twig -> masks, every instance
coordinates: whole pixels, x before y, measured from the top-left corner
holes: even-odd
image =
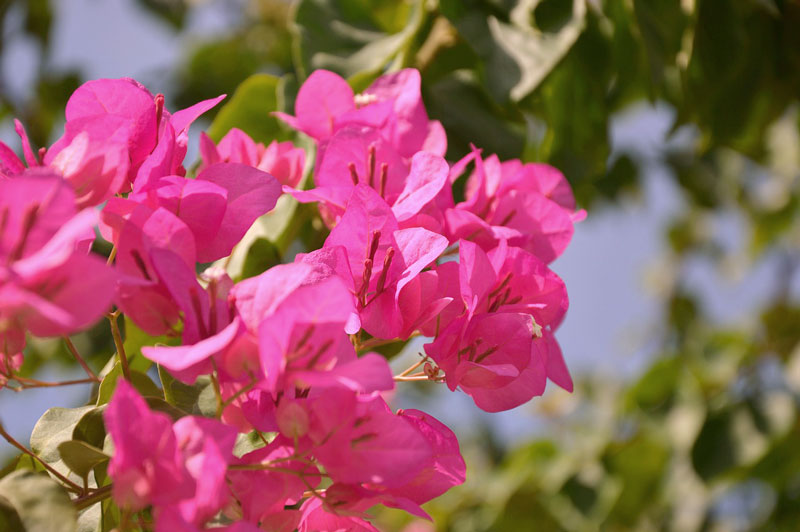
[[[404,376],[394,376],[394,381],[399,382],[425,381],[431,380],[427,375],[423,374],[414,374],[416,375]]]
[[[20,389],[44,387],[54,387],[72,385],[78,384],[95,383],[100,381],[91,378],[70,380],[54,382],[44,381],[40,381],[35,379],[31,379],[18,376],[13,376],[13,380],[21,384]]]
[[[220,411],[224,413],[225,407],[226,408],[235,402],[241,396],[254,388],[258,382],[257,380],[252,380],[252,381],[238,390],[234,395],[227,399],[222,402]]]
[[[112,485],[107,485],[96,490],[84,496],[74,499],[73,502],[77,510],[82,510],[106,499],[112,494]]]
[[[13,446],[37,461],[49,472],[64,483],[68,489],[79,494],[83,493],[83,489],[77,484],[73,482],[45,462],[38,456],[14,439],[11,435],[7,433],[2,424],[0,424],[0,435]]]
[[[107,265],[111,265],[115,258],[117,252],[117,248],[115,244],[113,244],[107,260]]]
[[[403,377],[407,376],[416,369],[427,361],[428,359],[427,355],[426,355],[419,361],[408,368],[398,375],[399,377]]]
[[[214,361],[213,357],[210,359],[213,371],[210,375],[215,396],[217,405],[215,416],[217,418],[221,418],[223,411],[223,405],[224,405],[221,393],[220,383],[217,377],[218,372],[215,360]]]
[[[99,378],[93,370],[89,367],[87,363],[82,357],[75,347],[68,335],[64,335],[63,338],[68,349],[76,360],[82,367],[89,377],[96,382],[100,382]]]
[[[127,357],[125,351],[117,320],[120,314],[119,310],[106,314],[106,316],[109,320],[111,326],[111,330],[117,352],[117,355],[121,365],[124,378],[130,382],[131,380],[131,375]]]

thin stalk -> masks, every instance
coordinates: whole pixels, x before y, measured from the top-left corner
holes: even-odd
[[[107,265],[111,265],[113,262],[115,258],[117,252],[117,248],[115,244],[112,247],[111,251],[107,260]]]
[[[255,471],[261,470],[282,473],[294,475],[302,478],[306,476],[320,476],[325,477],[329,476],[325,473],[318,472],[307,475],[301,471],[293,470],[295,469],[277,467],[267,464],[235,464],[228,466],[228,470],[250,471],[257,470]]]
[[[20,388],[22,389],[44,387],[53,387],[73,385],[78,384],[95,383],[100,381],[91,378],[70,380],[53,382],[47,381],[42,381],[16,376],[12,379],[21,384]]]
[[[240,397],[255,387],[258,382],[257,380],[254,380],[249,383],[241,388],[232,396],[226,400],[223,401],[221,405],[221,411],[224,411],[224,409],[232,404]]]
[[[79,494],[83,493],[83,489],[77,484],[73,482],[60,473],[45,462],[38,456],[14,439],[11,435],[7,433],[1,423],[0,425],[0,435],[13,446],[37,461],[49,472],[63,483],[64,483],[67,488]]]
[[[74,499],[73,503],[76,509],[79,511],[89,507],[110,497],[112,492],[112,485],[107,485],[96,490],[84,496]]]
[[[224,403],[222,398],[220,384],[217,375],[218,373],[215,361],[211,357],[211,363],[214,371],[210,374],[217,405],[215,416],[217,418],[221,418],[223,412],[223,408]]]
[[[111,326],[111,330],[114,341],[116,347],[117,355],[121,365],[124,378],[130,382],[131,380],[131,376],[129,364],[125,351],[118,323],[119,310],[106,314],[106,316],[109,320]]]
[[[403,377],[407,376],[428,360],[428,359],[427,355],[419,361],[408,368],[398,375],[399,377]]]
[[[414,375],[406,376],[394,376],[394,381],[399,382],[425,381],[430,380],[428,376],[423,374],[422,375],[418,375]]]
[[[89,367],[87,363],[76,349],[69,336],[65,335],[64,334],[63,338],[68,349],[76,360],[82,367],[89,377],[96,382],[100,382],[99,378],[93,370]]]

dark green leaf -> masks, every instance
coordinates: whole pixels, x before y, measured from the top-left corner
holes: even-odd
[[[240,128],[257,142],[268,143],[274,140],[287,140],[290,136],[287,131],[271,113],[279,110],[283,110],[278,97],[281,80],[274,76],[266,74],[255,74],[242,82],[228,102],[222,107],[208,130],[208,135],[217,143],[232,128]]]
[[[109,373],[103,379],[100,385],[97,400],[97,405],[107,404],[111,400],[118,381],[123,376],[121,364],[117,362]],[[131,370],[131,383],[136,390],[144,397],[163,397],[163,392],[146,374]]]
[[[404,54],[409,53],[413,38],[422,25],[424,8],[422,1],[400,2],[383,0],[368,3],[357,0],[300,0],[295,13],[295,44],[300,74],[304,79],[315,69],[328,69],[348,78],[357,90],[365,88],[372,78],[394,61],[399,66],[403,65]]]
[[[75,440],[63,441],[57,446],[62,460],[73,472],[86,479],[94,467],[110,459],[108,455],[104,454],[102,450],[82,441]]]

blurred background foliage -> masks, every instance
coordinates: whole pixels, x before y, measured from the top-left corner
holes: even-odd
[[[387,68],[416,67],[422,71],[424,98],[431,117],[442,121],[448,131],[450,160],[464,154],[471,143],[506,158],[551,162],[565,173],[590,216],[641,196],[645,171],[638,153],[611,153],[610,124],[617,113],[642,102],[667,106],[675,112],[669,135],[687,134],[690,142],[665,142],[657,155],[681,193],[683,204],[663,235],[665,249],[653,273],[663,310],[652,339],[656,354],[640,376],[583,375],[573,397],[551,392],[535,403],[541,418],[550,420],[540,439],[511,447],[488,431],[462,445],[470,467],[468,483],[427,506],[440,531],[588,530],[797,530],[800,525],[800,305],[792,289],[800,257],[800,2],[793,0],[241,0],[230,5],[242,11],[237,24],[182,51],[179,68],[170,73],[174,107],[228,92],[255,73],[263,73],[248,82],[250,109],[231,104],[212,127],[214,138],[236,124],[263,141],[291,134],[275,122],[252,120],[260,108],[290,110],[298,87],[311,70],[324,67],[342,74],[359,90]],[[0,123],[19,116],[38,146],[51,141],[68,96],[83,79],[82,71],[53,68],[48,61],[54,10],[51,0],[0,0],[0,19],[13,12],[20,31],[36,42],[42,56],[31,92],[12,98],[0,77]],[[780,264],[757,308],[746,308],[746,323],[722,323],[709,314],[704,298],[685,280],[688,264],[705,260],[723,274],[757,267],[766,256]],[[139,0],[141,6],[177,34],[202,1]],[[278,238],[256,240],[242,269],[259,271],[282,255],[286,225]],[[732,216],[742,228],[739,243],[731,249],[714,229],[721,218]],[[387,530],[434,530],[389,511],[378,517]],[[100,333],[85,335],[86,352],[111,353],[107,339]],[[28,371],[33,371],[43,356],[29,356]]]

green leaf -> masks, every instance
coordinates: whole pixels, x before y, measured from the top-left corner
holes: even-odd
[[[73,439],[73,432],[76,425],[85,414],[95,408],[93,405],[76,408],[65,408],[55,407],[47,410],[37,422],[31,434],[30,443],[32,451],[49,464],[60,460],[58,445],[62,442]]]
[[[77,514],[67,493],[63,488],[48,476],[25,471],[18,471],[7,476],[0,480],[0,495],[14,507],[23,526],[23,529],[15,528],[3,530],[17,530],[31,532],[73,532],[77,530]]]
[[[294,27],[296,62],[301,75],[304,79],[315,69],[327,69],[338,73],[349,80],[356,90],[362,90],[378,74],[390,65],[399,68],[405,64],[414,38],[424,22],[424,7],[422,1],[400,2],[385,0],[370,2],[355,0],[301,0],[295,12]]]
[[[97,406],[106,404],[110,401],[117,384],[118,379],[122,377],[122,369],[121,365],[118,361],[109,373],[105,376],[100,384],[97,399]],[[162,390],[145,374],[137,371],[131,370],[131,383],[136,390],[144,397],[162,397]]]
[[[33,458],[27,454],[21,454],[18,458],[14,467],[13,470],[24,470],[41,473],[47,471],[45,467],[37,460]]]
[[[510,117],[504,117],[502,112],[488,97],[470,72],[461,71],[445,77],[428,88],[425,99],[431,118],[440,120],[448,133],[448,157],[455,159],[468,152],[471,143],[485,150],[484,156],[495,153],[502,159],[519,157],[524,145],[521,123],[514,124]]]
[[[170,401],[164,401],[181,412],[199,415],[201,414],[198,404],[198,400],[203,390],[211,386],[211,379],[207,376],[200,376],[193,385],[188,385],[174,378],[166,371],[162,369],[164,376],[163,383],[165,390],[169,390]]]
[[[677,388],[682,366],[681,360],[676,357],[668,357],[656,361],[652,366],[629,390],[629,397],[640,409],[647,411],[657,411],[664,414],[671,405]]]
[[[622,481],[622,490],[611,512],[619,522],[625,524],[630,528],[647,506],[647,501],[657,498],[670,457],[670,449],[665,442],[643,432],[626,442],[612,442],[607,448],[604,459],[607,470]]]
[[[487,88],[496,101],[503,102],[509,99],[518,102],[535,90],[541,82],[566,54],[578,38],[583,28],[586,11],[585,0],[573,0],[571,17],[555,31],[549,32],[532,26],[533,12],[541,0],[521,0],[508,14],[508,22],[500,19],[489,10],[483,13],[469,2],[461,0],[442,0],[442,11],[456,27],[461,35],[474,49],[483,62],[485,69],[484,77]]]
[[[265,238],[258,237],[251,245],[246,255],[240,276],[242,278],[249,278],[260,274],[275,265],[280,264],[281,261],[280,252],[276,245]]]
[[[197,405],[196,407],[199,412],[199,414],[208,417],[213,417],[216,415],[217,407],[217,399],[212,383],[202,389],[197,399]]]
[[[164,367],[157,363],[157,369],[163,392],[165,401],[172,405],[176,405],[174,394],[172,390],[172,387],[176,380]]]
[[[163,335],[159,336],[153,336],[145,332],[137,326],[130,319],[124,318],[124,348],[127,356],[130,369],[144,373],[152,366],[152,362],[141,354],[141,348],[145,346],[152,346],[158,344],[173,346],[180,344],[180,337]]]
[[[164,413],[168,415],[175,421],[187,415],[188,413],[168,403],[159,397],[145,397],[144,399],[151,410]]]
[[[78,421],[75,425],[72,434],[72,439],[82,441],[95,447],[102,448],[106,435],[106,431],[103,416],[105,405],[94,408],[85,413]]]
[[[254,430],[247,434],[238,433],[233,452],[235,456],[240,458],[246,454],[264,447],[265,444],[257,430]],[[277,433],[265,433],[264,438],[269,443],[274,439]]]
[[[229,101],[222,107],[208,130],[208,134],[215,142],[219,142],[232,127],[240,128],[257,142],[268,143],[274,140],[287,140],[291,136],[288,132],[271,113],[282,109],[281,102],[279,98],[281,79],[268,74],[254,74],[241,83]]]
[[[62,460],[72,471],[83,478],[87,478],[94,467],[110,459],[103,451],[85,442],[76,440],[63,441],[57,446]]]

